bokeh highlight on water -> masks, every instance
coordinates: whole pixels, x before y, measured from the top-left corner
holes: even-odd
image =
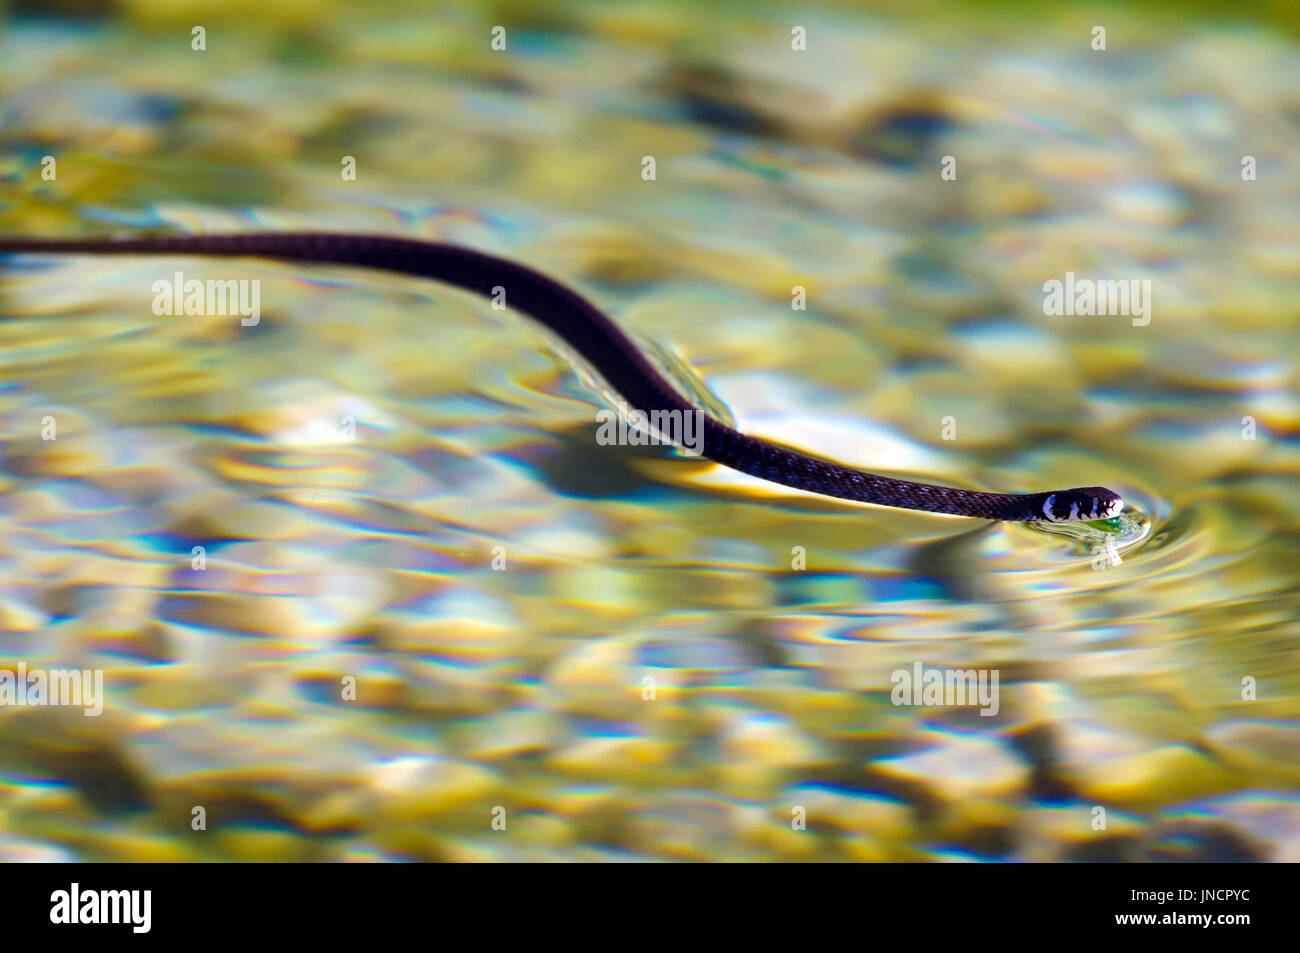
[[[80,19],[10,15],[0,40],[0,233],[55,235],[294,228],[373,231],[449,240],[514,257],[575,285],[619,318],[701,400],[731,413],[740,428],[867,469],[1003,492],[1099,484],[1120,490],[1134,509],[1111,527],[1011,526],[844,504],[769,485],[663,449],[599,446],[594,413],[611,399],[579,364],[521,317],[433,284],[351,269],[239,261],[10,257],[0,269],[0,665],[102,668],[108,700],[98,719],[72,709],[0,707],[0,859],[1300,860],[1300,600],[1297,596],[1300,106],[1295,22],[1186,18],[1155,6],[1109,11],[1110,49],[1089,49],[1090,14],[916,5],[911,9],[720,7],[706,16],[683,4],[446,7],[229,4],[211,12],[206,53],[190,50],[191,9],[136,0]],[[1153,280],[1153,320],[1044,315],[1042,284],[1067,272]],[[263,320],[253,329],[225,316],[154,316],[152,282],[186,277],[260,279]],[[1000,672],[1000,711],[893,705],[892,675],[915,665]],[[809,52],[789,49],[793,21],[808,29]],[[508,51],[488,48],[493,24],[508,24]],[[190,830],[193,806],[207,807],[208,831]],[[958,158],[957,180],[940,180],[942,156]],[[357,181],[340,179],[343,155],[357,157]]]

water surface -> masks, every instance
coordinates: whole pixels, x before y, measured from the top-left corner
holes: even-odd
[[[290,228],[373,231],[454,241],[522,260],[584,290],[741,428],[844,462],[916,478],[1004,492],[1106,484],[1132,504],[1123,525],[1091,528],[1004,525],[840,503],[775,487],[660,448],[600,447],[595,414],[610,398],[525,318],[427,281],[252,260],[8,258],[0,279],[0,661],[104,671],[105,713],[0,706],[0,857],[20,859],[1300,859],[1300,607],[1296,570],[1300,529],[1297,49],[1285,27],[1113,13],[1111,50],[1093,52],[1079,16],[873,17],[842,7],[800,12],[811,49],[790,51],[790,14],[765,6],[697,17],[672,4],[520,15],[505,54],[489,51],[487,15],[396,13],[385,24],[348,5],[320,23],[268,8],[255,22],[214,19],[203,55],[165,5],[135,4],[121,19],[10,21],[0,41],[0,231],[48,235]],[[1045,315],[1042,283],[1066,274],[1153,282],[1152,320]],[[262,319],[154,315],[152,284],[180,270],[188,277],[259,280]],[[999,710],[893,705],[894,677],[916,665],[999,673]],[[194,805],[207,808],[208,831],[190,830]]]

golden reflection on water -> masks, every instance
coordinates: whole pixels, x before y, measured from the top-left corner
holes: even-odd
[[[143,227],[355,229],[439,237],[514,256],[583,288],[741,428],[868,468],[994,490],[1113,485],[1134,505],[1117,526],[1011,526],[844,504],[769,485],[662,449],[597,445],[594,412],[607,398],[525,320],[437,285],[367,272],[245,260],[12,258],[0,270],[0,666],[102,668],[108,700],[98,719],[71,709],[0,707],[0,857],[110,859],[1300,859],[1296,427],[1295,130],[1281,121],[1297,51],[1265,29],[1245,37],[1141,32],[1151,51],[1119,80],[1095,61],[1033,48],[1009,33],[1002,52],[842,8],[825,11],[817,61],[775,59],[787,26],[758,12],[708,35],[708,71],[691,60],[683,37],[705,27],[667,7],[589,15],[577,40],[530,32],[511,56],[486,61],[409,14],[411,30],[370,27],[361,15],[300,63],[213,49],[206,59],[159,52],[166,14],[139,2],[125,34],[88,32],[40,76],[57,34],[0,37],[0,76],[9,110],[0,143],[0,232],[55,234]],[[1071,269],[1156,278],[1153,323],[1043,315],[1041,282]],[[190,277],[260,279],[263,320],[251,330],[226,316],[156,317],[150,287],[179,269]],[[999,672],[999,712],[892,704],[895,674],[917,665]],[[1259,142],[1270,173],[1246,185],[1237,174],[1243,141]],[[32,173],[47,140],[61,142],[55,182]],[[933,168],[948,153],[964,157],[957,181],[941,184]],[[357,182],[339,180],[342,154],[360,154]],[[190,831],[193,805],[207,806],[209,831]],[[932,76],[914,65],[937,55],[953,65]],[[490,827],[495,807],[506,808],[508,837]],[[646,154],[659,159],[654,183],[639,177]]]

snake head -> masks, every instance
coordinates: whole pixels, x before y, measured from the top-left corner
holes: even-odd
[[[1123,499],[1116,493],[1104,487],[1085,487],[1058,491],[1047,496],[1042,505],[1042,513],[1045,520],[1055,522],[1103,520],[1118,515],[1124,508]]]

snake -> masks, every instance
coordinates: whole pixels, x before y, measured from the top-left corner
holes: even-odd
[[[703,420],[700,456],[734,470],[780,485],[839,499],[896,508],[1008,522],[1065,522],[1101,520],[1117,516],[1125,505],[1120,495],[1105,487],[1091,486],[1021,494],[986,492],[898,479],[846,466],[734,429],[689,401],[615,322],[576,291],[532,268],[501,257],[450,243],[375,234],[323,232],[253,232],[249,233],[143,236],[123,238],[38,238],[0,236],[0,253],[74,255],[153,255],[255,257],[289,262],[361,267],[432,280],[496,300],[504,288],[507,305],[539,322],[580,354],[628,404],[644,413],[700,414]]]

